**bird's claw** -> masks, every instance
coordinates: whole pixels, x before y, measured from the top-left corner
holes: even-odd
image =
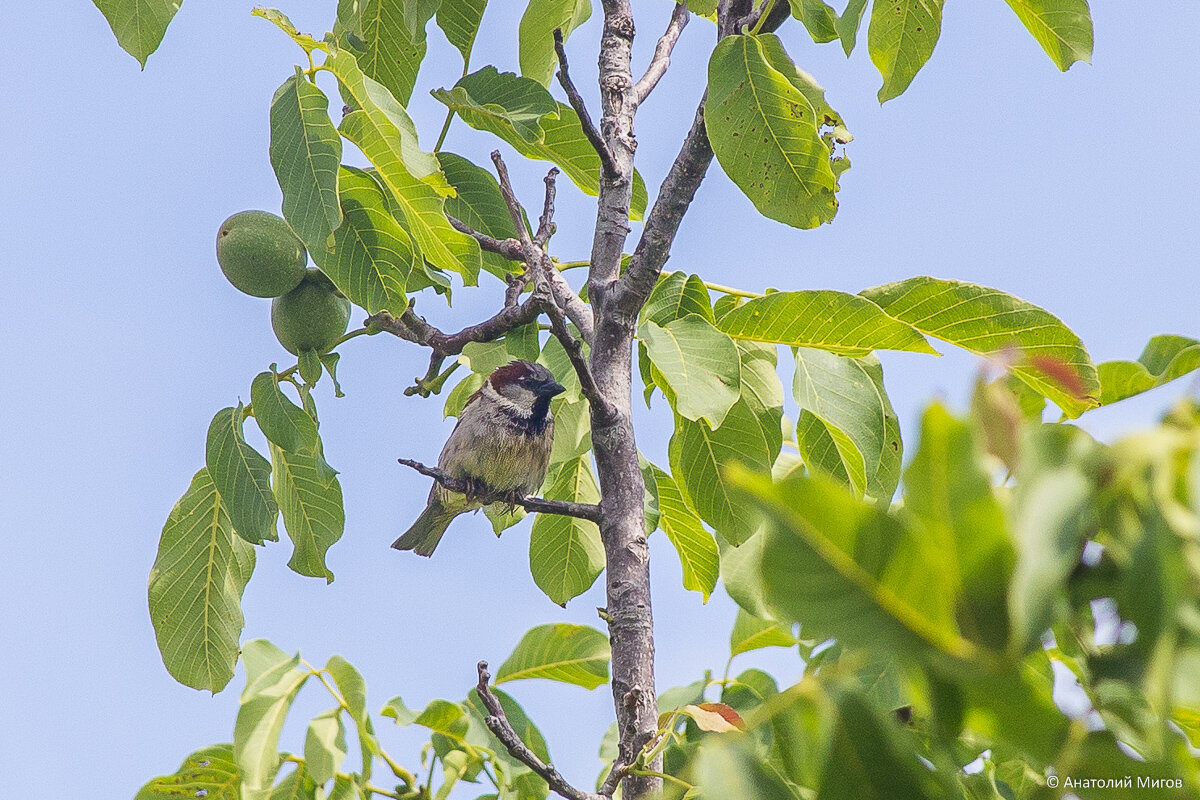
[[[501,495],[503,501],[507,503],[507,514],[513,514],[516,508],[525,497],[524,493],[519,490],[512,490]]]

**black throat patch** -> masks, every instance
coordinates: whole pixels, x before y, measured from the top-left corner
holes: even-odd
[[[526,436],[535,436],[542,435],[547,429],[547,418],[551,397],[539,396],[532,406],[528,416],[508,407],[503,407],[503,411],[515,429]]]

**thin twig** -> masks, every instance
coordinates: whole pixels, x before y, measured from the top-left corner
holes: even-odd
[[[485,723],[488,728],[505,747],[512,756],[527,766],[546,781],[550,789],[568,800],[606,800],[611,796],[582,791],[570,785],[552,765],[544,763],[520,738],[510,724],[499,700],[491,690],[489,685],[490,675],[487,670],[487,661],[480,661],[477,666],[479,677],[476,692],[488,712]]]
[[[790,14],[789,3],[767,0],[767,2],[757,5],[734,24],[735,31],[745,27],[755,34],[774,32]]]
[[[523,261],[523,255],[519,241],[510,238],[501,240],[476,231],[465,223],[452,216],[447,215],[447,219],[455,229],[476,239],[482,249],[499,255],[513,261]]]
[[[430,361],[425,377],[414,377],[414,385],[406,388],[403,394],[410,396],[417,394],[423,397],[427,397],[439,390],[445,379],[441,372],[442,365],[446,357],[433,350],[430,357]]]
[[[523,249],[525,263],[534,283],[535,295],[531,300],[541,304],[546,297],[552,297],[559,307],[564,309],[567,317],[575,324],[584,340],[590,344],[594,327],[594,322],[591,310],[574,291],[553,266],[545,251],[534,243],[525,224],[524,214],[511,183],[506,166],[499,151],[492,151],[491,156],[496,169],[502,195],[508,208]]]
[[[397,317],[384,310],[367,318],[366,322],[369,327],[390,333],[408,341],[431,348],[436,355],[451,356],[460,354],[467,343],[484,342],[496,340],[513,329],[535,320],[542,308],[530,298],[521,304],[504,308],[487,320],[467,327],[457,332],[448,334],[431,325],[409,308]]]
[[[516,306],[521,294],[527,286],[529,278],[529,272],[526,268],[520,274],[512,273],[507,274],[505,278],[507,285],[505,296],[505,306],[508,307]]]
[[[546,299],[545,310],[551,321],[551,331],[563,347],[579,379],[582,393],[592,406],[600,411],[600,417],[607,420],[613,418],[612,410],[597,386],[580,341],[573,336],[568,328],[562,311],[552,296]]]
[[[640,105],[653,90],[668,68],[672,51],[690,17],[686,3],[678,2],[674,9],[666,31],[659,39],[652,59],[645,73],[634,85],[635,101]]]
[[[554,514],[599,522],[601,512],[598,505],[563,501],[548,500],[531,496],[515,497],[510,493],[494,491],[479,493],[479,486],[468,480],[456,478],[435,467],[430,467],[413,459],[399,458],[399,463],[436,480],[439,484],[452,491],[467,495],[484,505],[511,502],[524,508],[530,512]]]
[[[604,174],[610,176],[618,174],[617,166],[604,138],[591,119],[582,97],[570,77],[562,30],[557,27],[554,32],[555,49],[559,64],[557,75],[560,84],[566,93],[570,104],[579,118],[584,134],[600,158]]]
[[[557,231],[553,219],[555,211],[556,185],[556,178],[559,173],[558,167],[552,167],[544,179],[545,187],[545,195],[542,215],[539,220],[539,225],[537,233],[534,238],[535,243],[544,250],[550,238]]]
[[[511,184],[506,167],[498,151],[493,151],[492,159],[496,167],[502,195],[508,206],[524,250],[527,269],[532,272],[535,290],[533,300],[541,303],[544,311],[550,316],[553,333],[563,346],[578,376],[585,396],[594,407],[601,410],[607,417],[611,412],[595,382],[586,359],[583,355],[581,343],[571,335],[565,323],[563,312],[558,303],[553,281],[562,278],[543,249],[534,242],[524,224],[522,211]],[[548,190],[552,180],[552,176],[547,176]],[[570,295],[576,300],[580,300],[572,291]]]
[[[661,186],[657,197],[646,219],[641,237],[635,249],[628,268],[620,280],[616,300],[626,314],[636,315],[649,296],[667,259],[676,234],[714,156],[707,135],[704,117],[704,97],[698,106],[693,123],[678,154]]]

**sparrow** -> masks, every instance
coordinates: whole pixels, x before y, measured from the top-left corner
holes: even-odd
[[[495,369],[467,402],[439,457],[438,468],[452,477],[470,482],[479,490],[468,495],[452,491],[436,482],[429,495],[426,508],[409,529],[391,545],[397,550],[411,550],[422,556],[431,556],[454,517],[483,506],[476,497],[502,493],[513,501],[537,492],[544,481],[552,448],[554,424],[549,407],[552,398],[565,390],[544,366],[526,361],[515,361]]]

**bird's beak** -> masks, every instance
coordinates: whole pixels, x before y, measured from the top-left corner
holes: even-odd
[[[553,380],[544,381],[539,392],[546,397],[553,397],[565,392],[565,387],[559,383]]]

